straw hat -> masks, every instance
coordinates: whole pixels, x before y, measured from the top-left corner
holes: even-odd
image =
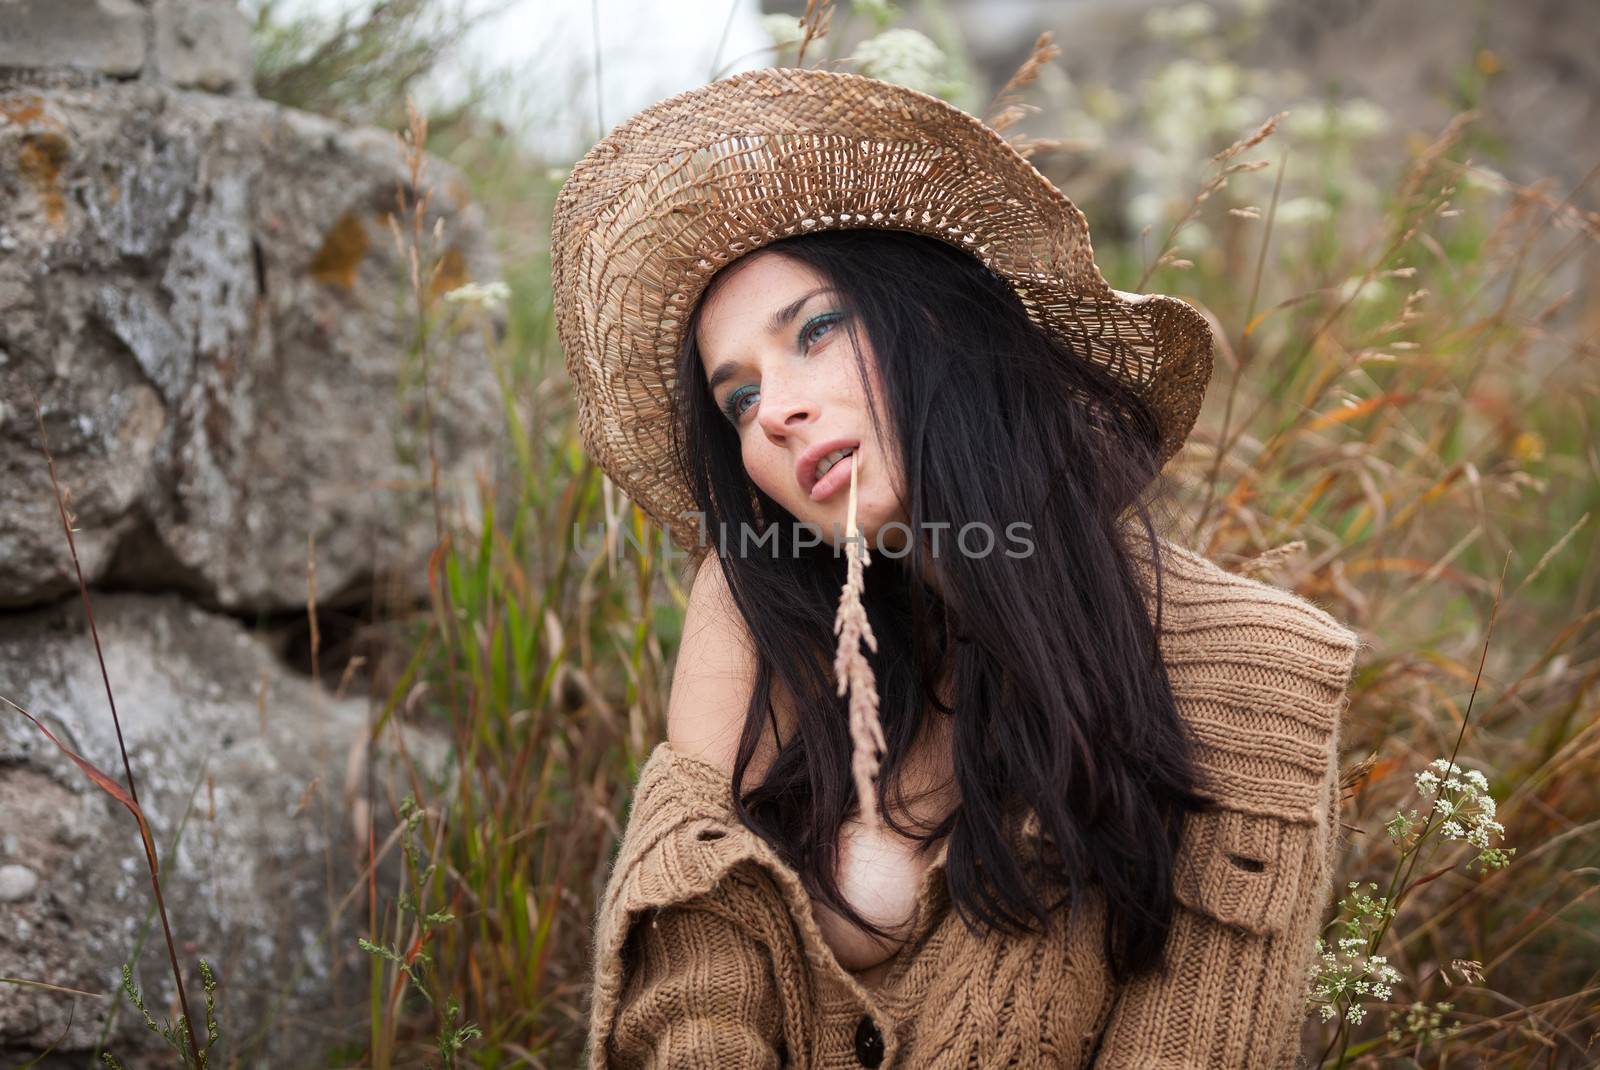
[[[933,236],[971,253],[1012,286],[1033,319],[1134,389],[1153,409],[1161,429],[1158,468],[1179,449],[1194,424],[1212,367],[1212,336],[1205,317],[1180,299],[1112,291],[1095,265],[1085,216],[1001,136],[981,121],[933,96],[864,76],[818,69],[768,68],[744,72],[658,102],[617,126],[576,165],[557,196],[552,225],[552,269],[558,332],[577,397],[580,437],[593,460],[681,547],[697,555],[700,530],[690,489],[672,465],[669,438],[684,325],[715,272],[741,256],[789,235],[848,228],[900,229]]]

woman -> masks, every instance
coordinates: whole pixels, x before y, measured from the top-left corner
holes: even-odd
[[[612,132],[575,169],[558,200],[553,246],[558,315],[589,453],[696,561],[664,741],[646,762],[597,920],[589,1066],[1248,1067],[1293,1065],[1314,941],[1337,859],[1337,725],[1358,643],[1351,631],[1295,594],[1238,576],[1156,536],[1145,493],[1193,425],[1210,368],[1210,331],[1183,301],[1113,292],[1095,269],[1082,214],[986,126],[933,98],[867,78],[813,70],[761,70],[658,103]],[[850,480],[871,565],[863,575],[884,748],[875,799],[861,801],[850,775],[851,739],[831,668]]]

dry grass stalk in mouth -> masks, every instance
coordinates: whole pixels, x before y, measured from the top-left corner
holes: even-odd
[[[834,627],[839,639],[834,666],[840,696],[849,691],[849,724],[853,743],[852,770],[857,786],[861,821],[869,828],[877,827],[879,819],[874,782],[879,768],[878,753],[887,749],[878,715],[879,700],[872,668],[859,647],[863,640],[874,653],[878,647],[861,600],[863,568],[871,560],[856,524],[858,470],[861,457],[859,450],[852,457],[846,525],[847,579],[842,589]]]

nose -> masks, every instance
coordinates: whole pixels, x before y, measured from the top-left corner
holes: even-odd
[[[803,383],[774,381],[770,379],[763,383],[763,391],[758,404],[757,419],[768,439],[776,444],[783,444],[786,436],[798,428],[815,421],[818,411],[815,401],[803,388]]]

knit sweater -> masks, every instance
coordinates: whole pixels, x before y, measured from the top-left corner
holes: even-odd
[[[1060,911],[1047,931],[1021,937],[970,931],[951,907],[944,879],[946,840],[920,880],[910,941],[897,952],[880,984],[867,988],[839,963],[821,934],[799,876],[734,815],[728,775],[661,742],[641,768],[623,838],[597,911],[586,1054],[588,1070],[707,1068],[1096,1068],[1103,1070],[1200,1070],[1295,1067],[1316,938],[1331,897],[1339,846],[1338,731],[1360,639],[1325,611],[1288,590],[1227,571],[1200,555],[1162,539],[1164,602],[1160,647],[1181,716],[1196,732],[1198,765],[1220,809],[1188,817],[1176,863],[1174,919],[1162,972],[1118,986],[1111,982],[1102,949],[1103,900],[1087,895]],[[1134,563],[1150,576],[1146,548]]]

